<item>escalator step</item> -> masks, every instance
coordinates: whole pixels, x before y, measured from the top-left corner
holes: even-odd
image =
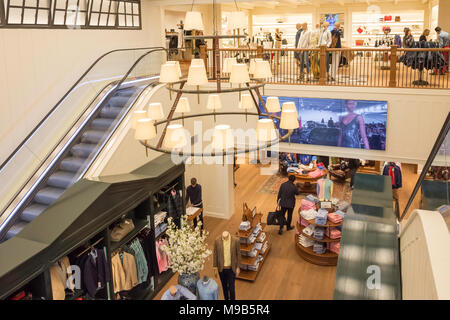
[[[103,118],[116,119],[118,116],[123,110],[123,108],[121,107],[112,107],[104,106],[100,114],[101,117]]]
[[[72,185],[75,181],[76,174],[72,172],[64,171],[57,171],[49,177],[47,184],[52,187],[63,188],[67,188]]]
[[[24,221],[20,221],[16,223],[8,230],[8,231],[5,237],[7,239],[9,239],[15,236],[21,231],[23,230],[23,229],[28,223]]]
[[[79,171],[83,166],[86,160],[86,159],[70,157],[66,157],[61,163],[60,167],[62,170],[71,172],[75,173]]]
[[[118,96],[116,95],[112,97],[108,100],[107,106],[114,108],[122,108],[127,104],[130,99],[130,97],[128,96]]]
[[[21,219],[27,222],[31,222],[32,221],[44,211],[49,206],[35,203],[31,205],[27,207],[26,207],[22,214]]]
[[[85,132],[84,132],[82,136],[82,142],[87,143],[91,143],[98,144],[102,139],[105,135],[105,131],[93,130],[89,130]]]
[[[136,93],[137,88],[135,87],[128,87],[130,88],[120,89],[117,92],[116,90],[115,96],[127,97],[131,97],[134,93]]]
[[[98,118],[94,120],[91,125],[91,128],[95,129],[106,130],[110,128],[115,121],[114,119],[106,118]]]
[[[97,144],[91,144],[81,143],[72,147],[71,152],[71,154],[75,156],[75,157],[79,157],[88,158],[96,149]]]
[[[42,189],[35,195],[34,201],[40,204],[49,205],[51,204],[59,198],[65,190],[66,189],[50,187],[47,187]]]

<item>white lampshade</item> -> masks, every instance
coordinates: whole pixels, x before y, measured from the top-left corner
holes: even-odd
[[[250,82],[249,74],[248,72],[247,65],[245,64],[233,64],[232,66],[230,78],[230,82],[234,84],[239,84],[246,83]]]
[[[190,112],[190,105],[189,101],[187,97],[181,97],[179,101],[176,108],[175,113],[186,113]]]
[[[131,121],[131,127],[132,129],[136,129],[137,123],[138,120],[147,118],[147,112],[143,110],[139,110],[134,112],[133,113]]]
[[[166,135],[164,141],[164,147],[168,149],[181,148],[183,148],[187,143],[187,139],[184,130],[183,126],[180,124],[172,124],[167,127],[167,130]]]
[[[159,83],[171,83],[179,81],[179,72],[177,67],[176,64],[170,63],[166,63],[161,66]]]
[[[148,118],[149,118],[152,120],[156,121],[164,119],[164,115],[163,111],[162,104],[158,102],[159,103],[150,103],[149,106],[147,113]]]
[[[208,84],[208,80],[204,66],[193,66],[191,65],[189,69],[187,84],[188,85],[197,86],[206,85]]]
[[[192,59],[191,62],[190,66],[200,66],[204,68],[205,68],[204,60],[202,59]]]
[[[254,58],[256,59],[251,59],[250,62],[249,73],[253,75],[255,73],[256,65],[256,61],[263,61],[263,59],[261,58]]]
[[[268,61],[262,60],[264,61],[255,61],[255,65],[254,78],[259,79],[263,79],[272,77],[272,73],[270,65]]]
[[[294,102],[285,102],[284,104],[283,102],[282,109],[283,113],[284,111],[291,110],[296,112],[297,110],[296,106]]]
[[[242,109],[246,109],[246,110],[250,109],[254,107],[254,103],[250,94],[242,94],[241,99],[239,104],[239,108]]]
[[[232,14],[229,16],[228,27],[229,30],[239,29],[246,28],[248,23],[248,19],[246,17],[244,12],[240,11],[235,11],[230,13]]]
[[[271,141],[277,139],[277,134],[275,129],[274,124],[272,119],[260,119],[259,121],[258,119],[257,130],[257,135],[258,141],[262,141],[266,142]]]
[[[167,61],[166,64],[175,64],[177,67],[177,69],[179,77],[180,79],[182,76],[181,68],[179,62],[180,61]]]
[[[281,111],[281,109],[279,99],[278,97],[268,97],[266,103],[266,108],[268,112],[275,113]]]
[[[155,126],[153,124],[151,119],[147,118],[143,119],[141,119],[137,121],[136,129],[135,134],[135,139],[140,140],[148,140],[153,139],[157,135]]]
[[[204,27],[202,17],[200,12],[192,11],[190,11],[186,13],[186,15],[184,25],[184,30],[204,30]]]
[[[287,111],[282,111],[280,124],[280,128],[285,129],[298,129],[299,125],[297,116],[297,112],[293,110],[285,110]]]
[[[216,94],[212,94],[208,96],[207,107],[208,110],[218,110],[222,108],[222,104],[220,98],[220,96]]]
[[[214,150],[225,150],[230,149],[234,147],[234,137],[231,129],[229,125],[217,125],[214,130],[214,133],[212,139],[212,146]]]
[[[237,64],[237,62],[236,58],[225,58],[223,68],[223,72],[226,73],[231,73],[232,69],[232,66],[235,64]]]

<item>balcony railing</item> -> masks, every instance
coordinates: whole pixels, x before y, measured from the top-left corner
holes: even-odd
[[[272,68],[273,78],[266,79],[266,83],[276,84],[313,85],[371,87],[450,89],[450,76],[448,72],[448,56],[450,52],[450,48],[418,49],[401,49],[393,46],[389,48],[360,48],[352,49],[348,48],[334,49],[323,47],[312,49],[266,49],[262,47],[255,49],[220,49],[221,61],[229,57],[236,57],[239,63],[249,63],[250,59],[261,58],[270,62]],[[216,77],[215,60],[212,50],[202,46],[200,50],[200,57],[205,60],[209,78]],[[303,72],[300,67],[302,60]]]

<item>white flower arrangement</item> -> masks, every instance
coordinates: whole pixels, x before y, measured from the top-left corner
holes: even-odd
[[[168,254],[170,262],[170,267],[174,272],[178,272],[180,274],[193,274],[203,270],[205,261],[212,252],[207,249],[206,239],[209,233],[205,231],[201,232],[201,223],[200,221],[195,229],[188,225],[186,216],[182,216],[181,221],[181,230],[176,227],[171,218],[168,219],[168,228],[166,232],[169,238],[169,245],[164,247],[163,250]]]

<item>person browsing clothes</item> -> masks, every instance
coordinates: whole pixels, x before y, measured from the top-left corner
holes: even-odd
[[[282,235],[284,225],[286,225],[287,231],[291,230],[295,227],[291,226],[293,211],[294,211],[296,199],[295,196],[300,194],[298,187],[294,183],[296,178],[292,175],[290,175],[287,181],[283,183],[280,187],[277,198],[278,203],[281,208],[280,213],[280,225],[279,234]],[[287,211],[287,222],[285,217]]]
[[[202,189],[201,185],[197,183],[197,179],[192,177],[191,181],[191,185],[187,187],[186,192],[186,198],[185,202],[187,206],[189,200],[193,207],[199,208],[203,208],[202,197]],[[203,212],[201,212],[199,216],[201,223],[202,223],[201,227],[202,231],[204,227],[203,224]],[[197,218],[195,218],[193,222],[194,224],[194,228],[198,227],[197,226]]]

